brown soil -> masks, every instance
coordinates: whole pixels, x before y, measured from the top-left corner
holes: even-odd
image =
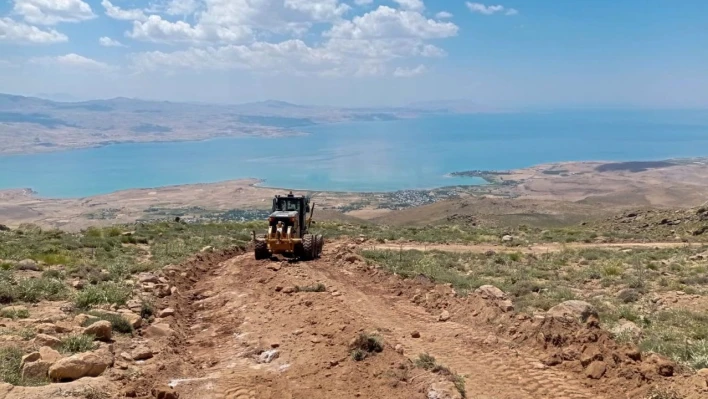
[[[461,298],[448,286],[436,286],[424,278],[405,280],[366,265],[351,253],[349,243],[327,243],[322,259],[310,262],[255,261],[251,253],[227,253],[201,254],[185,265],[166,270],[171,281],[179,289],[159,305],[176,309],[176,316],[165,319],[177,333],[170,338],[156,338],[151,346],[167,345],[158,355],[137,367],[141,370],[123,381],[125,393],[139,397],[154,397],[160,389],[167,391],[170,381],[181,399],[194,398],[426,398],[432,384],[446,377],[416,368],[411,360],[426,352],[465,379],[467,398],[644,398],[651,388],[670,388],[691,399],[704,397],[708,392],[693,375],[656,356],[637,355],[633,348],[615,343],[592,319],[587,324],[504,312],[494,301],[475,294]],[[385,349],[360,361],[352,360],[350,344],[362,331],[382,336]],[[271,363],[258,363],[261,352],[272,349],[280,354]],[[308,287],[323,283],[326,292],[298,292],[294,287]],[[600,367],[604,371],[597,379],[586,376]],[[439,321],[442,310],[449,312],[450,320]],[[673,377],[666,371],[673,366]]]

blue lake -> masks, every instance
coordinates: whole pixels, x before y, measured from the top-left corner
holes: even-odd
[[[445,177],[450,172],[476,169],[497,170],[525,167],[545,162],[592,160],[654,160],[683,157],[708,156],[708,111],[575,111],[563,112],[441,116],[391,121],[321,125],[305,128],[309,136],[271,139],[253,138],[220,139],[198,142],[179,142],[111,145],[106,147],[39,154],[0,156],[0,188],[32,188],[47,197],[82,197],[124,189],[219,181],[251,177],[265,180],[267,186],[298,189],[353,191],[385,191],[480,183],[479,179]]]

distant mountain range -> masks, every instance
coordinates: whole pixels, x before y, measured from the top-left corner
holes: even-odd
[[[6,94],[0,94],[0,139],[5,145],[0,149],[0,153],[32,152],[102,145],[119,142],[197,140],[218,137],[263,136],[267,137],[302,134],[296,129],[309,125],[335,122],[391,120],[437,114],[488,112],[493,111],[462,100],[414,103],[404,107],[341,108],[321,106],[308,106],[273,100],[231,105],[153,101],[120,97],[102,100],[63,102],[46,99]],[[67,97],[59,94],[45,96],[56,98]]]

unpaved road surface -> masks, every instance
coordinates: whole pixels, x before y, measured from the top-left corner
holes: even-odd
[[[388,243],[369,245],[364,246],[365,249],[376,250],[399,250],[408,251],[412,250],[423,251],[462,252],[472,252],[481,253],[489,251],[502,252],[513,252],[532,253],[536,254],[548,252],[559,252],[565,250],[596,249],[613,249],[617,250],[626,249],[654,249],[699,247],[703,244],[676,242],[641,242],[639,243],[556,243],[536,244],[528,246],[510,246],[486,244],[438,244],[410,243],[400,244]]]
[[[193,262],[175,273],[180,290],[168,300],[177,313],[171,323],[176,332],[169,349],[147,362],[141,379],[134,380],[135,390],[149,383],[171,384],[183,399],[230,399],[429,398],[459,398],[453,389],[449,396],[430,396],[434,384],[445,384],[446,377],[415,367],[412,360],[424,353],[434,356],[438,362],[464,377],[467,399],[537,399],[544,398],[607,399],[644,397],[650,386],[685,385],[684,377],[669,378],[656,375],[654,363],[633,360],[601,330],[575,323],[556,324],[553,319],[533,318],[501,310],[495,299],[475,294],[465,298],[456,297],[451,288],[432,284],[424,279],[403,280],[357,261],[345,244],[328,243],[322,258],[311,262],[255,261],[251,252]],[[349,344],[362,332],[375,332],[383,338],[385,349],[360,361],[352,360]],[[589,350],[593,350],[593,360],[604,358],[607,370],[599,379],[589,378],[579,358]],[[569,360],[549,367],[543,363],[552,353],[562,353]],[[296,291],[294,287],[315,287],[319,284],[325,287],[325,292]],[[448,320],[440,320],[444,309],[450,315]]]

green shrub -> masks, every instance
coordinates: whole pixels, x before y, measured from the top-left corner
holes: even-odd
[[[23,279],[18,281],[16,288],[16,294],[15,299],[21,301],[35,303],[44,300],[61,300],[67,298],[69,293],[68,287],[61,281],[56,279],[43,277],[36,279]]]
[[[110,282],[105,282],[97,285],[91,285],[78,292],[74,301],[77,308],[82,309],[88,309],[94,305],[107,304],[124,305],[130,297],[131,293],[131,288],[121,284]]]
[[[376,335],[361,333],[354,341],[351,346],[352,352],[352,358],[357,361],[364,360],[369,354],[378,353],[383,351],[383,343],[382,338]]]
[[[140,315],[144,319],[148,319],[154,315],[155,313],[155,309],[153,304],[147,301],[143,300],[142,299]]]
[[[9,309],[5,308],[5,309],[0,310],[0,317],[8,318],[13,319],[25,319],[30,317],[30,312],[26,309]]]
[[[90,351],[95,348],[94,340],[96,336],[90,335],[79,334],[75,334],[66,337],[62,340],[61,344],[60,351],[64,353],[68,353],[72,354]]]
[[[85,321],[81,326],[86,327],[98,321],[103,320],[110,322],[113,330],[121,333],[128,334],[133,332],[133,328],[129,321],[122,316],[114,314],[97,311],[92,311],[88,313],[91,317]]]
[[[22,381],[21,374],[21,362],[23,355],[23,351],[18,347],[13,346],[9,347],[4,347],[0,348],[0,381],[14,385],[20,385]]]
[[[42,277],[45,278],[53,279],[62,280],[65,278],[64,273],[58,270],[47,270],[42,273]]]
[[[436,359],[432,356],[426,353],[424,353],[419,355],[419,356],[415,361],[415,365],[420,368],[422,368],[426,370],[432,370],[436,365]]]

